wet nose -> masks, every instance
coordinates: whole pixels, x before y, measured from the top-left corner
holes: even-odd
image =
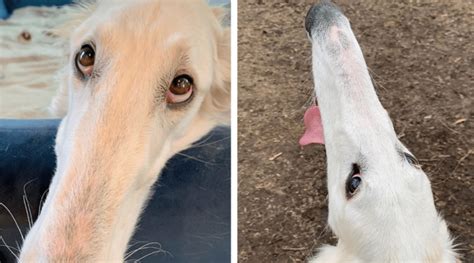
[[[313,33],[318,31],[320,32],[328,29],[332,25],[336,23],[340,18],[344,17],[342,13],[338,7],[329,0],[322,0],[321,2],[312,6],[309,10],[306,16],[305,21],[305,26],[306,30],[310,37],[312,37]]]

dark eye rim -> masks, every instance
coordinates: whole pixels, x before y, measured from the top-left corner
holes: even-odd
[[[411,154],[407,152],[403,152],[404,157],[407,162],[412,166],[418,169],[422,168],[419,162],[416,158],[416,157]]]
[[[362,184],[362,179],[360,175],[360,167],[357,163],[353,163],[352,165],[352,169],[346,180],[345,184],[346,198],[349,199],[355,195],[356,195],[360,188],[361,182]],[[359,183],[356,188],[352,190],[351,183],[354,178],[358,178],[360,180]]]
[[[87,76],[80,68],[84,66],[79,65],[78,61],[79,57],[80,54],[83,49],[89,47],[94,53],[94,58],[96,53],[96,48],[94,43],[90,42],[91,43],[85,43],[76,51],[74,59],[74,64],[76,73],[78,74],[81,79],[85,79],[91,76]],[[95,64],[91,66],[93,66],[96,64],[94,63]]]

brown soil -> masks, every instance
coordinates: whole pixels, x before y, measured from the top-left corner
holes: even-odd
[[[310,46],[303,27],[304,18],[312,1],[288,0],[284,1],[240,0],[239,5],[239,227],[239,258],[241,262],[302,262],[318,247],[328,243],[334,244],[335,239],[326,226],[327,209],[324,147],[315,145],[300,149],[298,140],[303,131],[303,114],[312,91],[312,79],[310,71]],[[337,2],[351,21],[355,33],[361,45],[372,73],[380,99],[392,117],[397,132],[403,141],[418,158],[431,180],[437,208],[446,219],[466,262],[474,262],[474,177],[474,138],[473,111],[474,13],[472,1],[434,1],[428,4],[421,1],[409,1],[394,3],[390,1],[341,1]]]

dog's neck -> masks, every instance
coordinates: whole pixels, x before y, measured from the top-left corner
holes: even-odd
[[[343,253],[338,253],[348,261],[363,262],[448,262],[456,263],[456,255],[452,249],[452,241],[448,233],[444,220],[438,225],[438,231],[431,233],[430,238],[417,236],[416,241],[412,239],[407,241],[401,234],[395,242],[392,237],[385,240],[377,240],[376,243],[372,242],[361,246],[360,243],[354,244],[354,240],[339,239],[337,249]],[[416,232],[416,230],[412,229],[406,231],[412,231]],[[344,262],[342,257],[339,262]],[[372,229],[366,232],[375,231]]]

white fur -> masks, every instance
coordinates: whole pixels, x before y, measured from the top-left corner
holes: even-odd
[[[57,167],[42,212],[25,239],[20,256],[20,262],[76,262],[123,261],[127,245],[153,185],[165,164],[174,154],[188,147],[216,126],[229,124],[230,88],[229,29],[222,27],[217,16],[218,8],[209,8],[204,1],[194,0],[169,1],[165,0],[118,1],[105,0],[96,4],[92,1],[83,3],[72,23],[58,32],[69,35],[71,31],[69,60],[62,73],[58,96],[52,102],[51,111],[59,116],[64,116],[59,128],[56,140]],[[195,84],[195,96],[188,105],[178,109],[167,107],[165,100],[166,87],[161,83],[168,83],[183,71],[193,76]],[[93,40],[96,45],[96,60],[94,68],[100,75],[82,82],[74,73],[74,59],[78,49],[86,42]]]
[[[370,78],[362,52],[346,18],[332,6],[327,6],[333,13],[331,20],[321,21],[314,27],[311,35],[315,89],[322,116],[328,166],[329,225],[339,239],[337,246],[326,246],[320,249],[318,254],[309,261],[313,263],[326,262],[336,263],[341,262],[456,262],[456,256],[452,248],[452,242],[445,222],[438,214],[435,207],[429,180],[422,170],[414,167],[407,162],[401,153],[408,151],[398,139],[390,119],[377,97]],[[350,199],[346,197],[345,184],[354,162],[362,165],[361,175],[362,181],[357,194]],[[314,18],[324,20],[324,16]]]

